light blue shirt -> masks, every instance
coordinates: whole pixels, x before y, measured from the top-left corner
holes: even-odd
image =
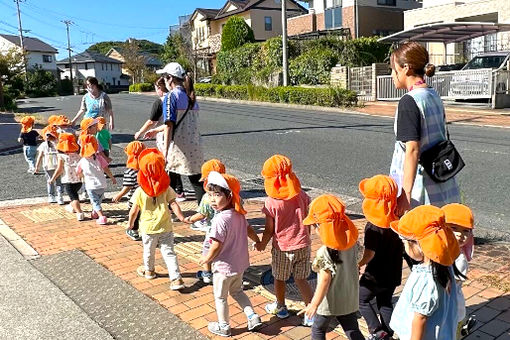
[[[457,286],[453,277],[453,269],[449,268],[452,283],[449,294],[433,277],[431,265],[420,264],[414,266],[393,312],[390,324],[391,329],[398,335],[401,340],[409,340],[412,332],[412,322],[415,312],[427,316],[427,318],[423,340],[441,340],[456,339],[457,317]]]

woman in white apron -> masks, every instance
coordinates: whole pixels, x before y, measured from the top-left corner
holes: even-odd
[[[100,86],[96,77],[87,77],[86,84],[87,93],[82,98],[80,109],[72,120],[71,123],[75,126],[83,114],[83,118],[93,118],[104,117],[106,121],[106,125],[111,132],[114,128],[114,118],[111,101],[108,95],[103,90],[101,84]]]

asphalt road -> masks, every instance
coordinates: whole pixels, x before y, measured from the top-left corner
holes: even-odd
[[[228,168],[246,180],[259,178],[263,162],[271,155],[277,153],[285,154],[293,160],[294,168],[304,186],[315,188],[359,199],[358,183],[363,178],[382,173],[388,173],[392,155],[394,139],[392,119],[355,114],[344,114],[273,107],[266,105],[244,105],[202,101],[200,105],[201,109],[200,128],[204,142],[206,158],[216,157],[224,161]],[[452,124],[450,128],[451,137],[460,151],[467,165],[458,177],[464,202],[473,208],[478,228],[486,230],[485,236],[497,238],[501,232],[510,238],[510,218],[507,213],[510,202],[508,169],[510,165],[510,135],[508,129],[459,125]],[[132,135],[147,118],[152,103],[155,98],[143,95],[118,94],[111,96],[116,118],[114,141],[119,147],[132,140]],[[1,157],[0,168],[4,189],[0,193],[0,200],[45,195],[44,186],[36,183],[44,181],[25,175],[22,154]],[[80,96],[41,98],[30,100],[19,107],[48,116],[56,112],[74,116],[79,106]],[[120,176],[125,159],[121,149],[114,151],[114,172]],[[359,204],[354,204],[349,208],[360,211]],[[23,178],[22,183],[16,178]]]

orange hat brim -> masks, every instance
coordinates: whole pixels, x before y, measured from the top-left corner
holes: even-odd
[[[473,214],[470,208],[464,205],[457,203],[450,203],[440,208],[445,214],[445,222],[449,224],[454,224],[461,227],[468,229],[474,229],[474,221]]]
[[[322,243],[329,248],[335,249],[340,251],[350,249],[357,241],[359,233],[353,222],[346,216],[341,220],[336,220],[329,222],[324,222],[319,224],[319,233]]]
[[[362,209],[363,213],[368,221],[373,224],[381,228],[389,228],[391,222],[398,220],[398,216],[396,216],[395,211],[395,206],[393,202],[381,200],[371,199],[364,199],[362,205]]]
[[[420,247],[425,255],[433,261],[442,265],[447,266],[452,265],[460,254],[460,250],[458,242],[450,228],[445,227],[418,240]]]
[[[80,148],[78,144],[74,141],[70,141],[66,140],[67,141],[59,141],[56,148],[59,151],[67,153],[72,153],[77,152]]]
[[[146,148],[138,156],[139,167],[140,167],[137,177],[138,183],[144,192],[151,197],[157,197],[166,191],[170,185],[170,179],[165,170],[165,163],[163,155],[156,149],[152,148]],[[152,163],[148,166],[148,160]]]
[[[266,193],[269,197],[277,199],[286,200],[290,199],[298,195],[301,190],[301,185],[299,180],[295,174],[292,172],[282,177],[266,177],[264,180],[264,185]]]

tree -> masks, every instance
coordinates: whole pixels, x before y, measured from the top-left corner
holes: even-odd
[[[195,71],[196,67],[196,62],[194,56],[194,52],[192,46],[189,32],[185,31],[190,28],[181,28],[180,33],[169,34],[166,41],[164,45],[164,51],[162,55],[162,61],[166,62],[166,63],[174,61],[179,63],[185,70],[190,71]]]
[[[180,53],[180,43],[177,38],[173,35],[169,34],[164,45],[163,46],[163,52],[161,56],[163,62],[169,62],[175,60],[179,57]]]
[[[254,42],[255,40],[253,31],[250,26],[246,23],[244,19],[238,16],[231,16],[227,21],[223,29],[221,40],[221,50],[225,51],[237,48],[249,42]]]
[[[52,96],[56,95],[57,91],[57,81],[53,73],[49,71],[42,69],[42,66],[37,65],[27,73],[27,79],[25,83],[25,92],[27,96],[32,97],[43,97]]]
[[[22,87],[21,82],[21,77],[24,71],[24,62],[23,53],[17,49],[11,49],[5,54],[0,53],[0,109],[3,110],[14,108],[14,100],[19,96],[19,87]]]
[[[132,77],[133,83],[142,82],[144,72],[146,72],[145,57],[141,54],[136,40],[130,39],[124,46],[122,54],[124,58],[124,66],[129,72]]]

